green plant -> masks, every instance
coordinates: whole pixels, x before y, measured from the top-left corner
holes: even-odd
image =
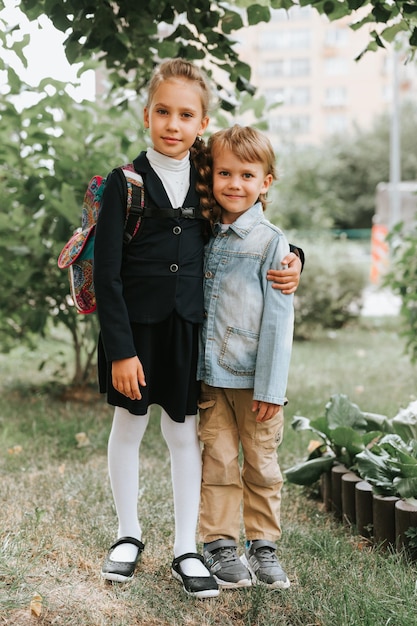
[[[366,449],[367,445],[375,439],[380,437],[382,433],[390,428],[387,418],[381,415],[363,412],[343,394],[336,394],[331,397],[330,401],[325,405],[325,415],[312,420],[302,416],[294,416],[292,423],[292,428],[297,431],[309,430],[319,436],[323,442],[317,445],[309,455],[307,460],[299,463],[285,471],[286,478],[290,482],[302,485],[311,485],[319,479],[322,473],[328,471],[336,463],[342,463],[348,468],[353,468],[358,454]]]
[[[370,448],[366,448],[356,456],[357,470],[361,477],[372,485],[375,492],[384,495],[395,495],[417,504],[417,440],[411,440],[405,443],[398,434],[385,434],[378,442],[373,444]]]
[[[296,339],[311,339],[320,329],[337,329],[358,318],[360,314],[362,303],[362,295],[366,282],[366,277],[362,267],[357,262],[358,247],[346,242],[336,242],[328,239],[323,241],[318,245],[310,246],[306,245],[306,262],[299,287],[295,295],[294,303],[296,319],[295,334]],[[322,255],[325,248],[326,254]]]
[[[287,9],[299,4],[294,0],[275,0],[268,2],[261,0],[257,3],[240,0],[225,4],[219,1],[200,0],[198,4],[175,0],[145,3],[139,17],[135,0],[128,0],[114,4],[109,2],[86,5],[83,0],[68,0],[64,3],[51,4],[46,0],[22,0],[20,5],[30,20],[46,13],[57,28],[66,33],[65,45],[67,58],[73,63],[83,61],[98,53],[105,60],[106,66],[119,76],[119,83],[124,86],[131,74],[135,86],[141,84],[146,76],[154,58],[186,55],[194,59],[207,59],[228,72],[232,81],[241,78],[242,71],[238,51],[234,47],[236,31],[251,24],[271,20],[269,7]],[[311,6],[332,21],[348,17],[353,30],[364,28],[369,32],[366,48],[359,54],[358,59],[368,50],[374,51],[399,39],[412,55],[417,45],[417,9],[413,2],[380,3],[375,0],[352,0],[348,2],[331,2],[312,0],[303,0],[302,6]],[[166,24],[164,29],[156,27],[161,23]],[[357,16],[357,9],[363,7],[363,11]]]
[[[389,235],[388,239],[391,245],[392,256],[391,263],[391,270],[387,275],[385,279],[386,285],[390,287],[392,291],[400,296],[402,301],[400,312],[403,322],[402,335],[406,340],[406,349],[413,363],[417,362],[417,292],[415,288],[417,277],[417,226],[407,232],[404,231],[404,226],[401,222],[393,228]]]
[[[417,527],[412,526],[408,528],[405,532],[405,534],[409,541],[408,543],[410,548],[412,549],[416,549],[417,547]]]
[[[398,411],[398,412],[390,421],[391,426],[393,431],[401,437],[405,443],[413,439],[417,441],[417,401],[411,401],[408,406]]]

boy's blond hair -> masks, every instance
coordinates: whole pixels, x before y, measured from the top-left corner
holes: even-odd
[[[273,180],[277,180],[276,163],[276,157],[272,146],[267,136],[256,129],[248,126],[244,127],[236,124],[230,128],[216,132],[208,139],[208,148],[211,158],[211,165],[214,153],[220,153],[226,150],[230,150],[241,162],[260,163],[263,165],[265,175],[272,174]],[[259,199],[265,211],[267,204],[266,194],[261,194]]]

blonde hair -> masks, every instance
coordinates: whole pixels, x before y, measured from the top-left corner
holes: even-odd
[[[203,117],[207,116],[210,108],[211,96],[210,86],[207,78],[203,71],[192,63],[181,58],[174,58],[163,62],[155,68],[151,77],[148,87],[147,107],[149,107],[156,91],[163,82],[170,79],[176,79],[181,78],[198,84],[201,91],[201,100],[203,113]]]
[[[203,117],[207,116],[209,112],[211,104],[211,89],[208,79],[203,71],[192,63],[181,58],[173,58],[163,62],[155,68],[150,80],[148,87],[148,93],[146,106],[150,107],[153,98],[156,91],[163,82],[172,79],[183,79],[198,84],[200,91]],[[196,168],[198,174],[196,188],[198,193],[202,196],[203,200],[201,204],[206,217],[212,219],[212,213],[211,208],[208,204],[206,189],[206,182],[210,174],[207,161],[207,149],[202,137],[197,137],[190,149],[191,158]]]
[[[230,150],[239,159],[243,162],[260,163],[263,165],[265,175],[271,174],[274,180],[278,179],[276,168],[276,157],[272,146],[267,136],[256,129],[248,126],[244,127],[237,124],[230,128],[216,132],[208,139],[209,165],[211,170],[213,159],[213,154],[221,152],[225,150]],[[219,208],[209,189],[209,203],[217,213]],[[264,212],[267,206],[267,198],[265,193],[259,196]]]

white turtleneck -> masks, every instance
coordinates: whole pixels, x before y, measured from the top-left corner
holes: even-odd
[[[165,190],[171,203],[174,208],[182,207],[190,185],[190,164],[189,153],[181,160],[171,158],[160,153],[149,147],[146,152],[147,157],[151,165],[163,183]]]

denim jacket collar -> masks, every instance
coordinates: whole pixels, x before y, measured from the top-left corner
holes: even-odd
[[[263,219],[264,214],[261,202],[257,202],[249,209],[236,219],[237,220],[228,227],[237,234],[240,238],[244,239],[252,230],[255,225]],[[216,235],[220,230],[220,225],[216,223],[215,228]]]

